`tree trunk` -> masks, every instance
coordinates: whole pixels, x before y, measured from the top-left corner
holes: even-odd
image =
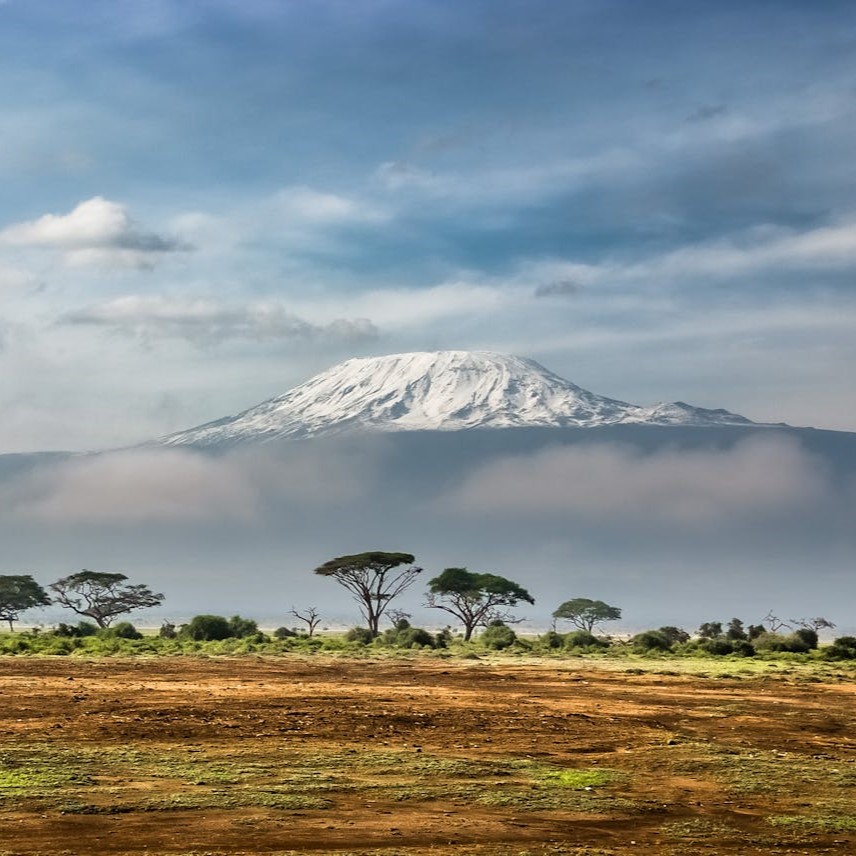
[[[373,638],[379,637],[379,626],[380,616],[370,611],[367,617],[368,621],[369,629]]]

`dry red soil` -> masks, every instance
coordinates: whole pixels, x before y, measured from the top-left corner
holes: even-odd
[[[9,773],[0,792],[0,854],[267,854],[293,851],[416,854],[641,854],[856,853],[856,750],[856,684],[849,675],[707,677],[648,673],[569,662],[537,662],[406,659],[359,660],[317,657],[128,659],[0,658],[0,770]],[[526,770],[607,772],[605,784],[573,791],[525,778]],[[253,776],[280,776],[292,789],[280,804],[254,803]],[[189,758],[203,771],[207,762],[219,764],[221,783],[185,773]],[[85,779],[62,779],[63,758],[89,766]],[[308,793],[322,793],[313,782],[327,781],[322,803],[299,803],[303,780]],[[60,764],[43,782],[32,764]],[[227,762],[237,771],[234,780],[221,772]],[[99,757],[124,766],[99,768]],[[347,772],[347,787],[334,777]],[[165,793],[174,803],[156,802]]]

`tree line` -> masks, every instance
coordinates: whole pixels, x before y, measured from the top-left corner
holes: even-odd
[[[105,630],[121,615],[160,604],[165,598],[145,585],[130,583],[124,574],[82,570],[51,583],[47,591],[29,575],[0,575],[0,619],[8,622],[11,631],[22,612],[55,603],[93,621],[98,629]],[[385,616],[392,620],[394,634],[415,645],[428,644],[429,634],[408,624],[409,615],[392,604],[423,572],[410,553],[372,551],[333,558],[313,570],[315,574],[334,580],[351,594],[366,626],[349,631],[355,641],[370,642],[381,636],[380,623]],[[514,643],[515,636],[508,626],[521,620],[511,611],[523,603],[535,604],[533,596],[516,581],[491,573],[476,573],[462,567],[450,567],[428,581],[425,606],[451,614],[463,628],[463,641],[469,642],[478,628],[483,628],[485,640],[503,648]],[[759,625],[745,625],[734,617],[725,629],[720,621],[702,623],[692,644],[708,653],[753,655],[757,649],[801,652],[817,648],[817,631],[836,626],[824,618],[782,620],[770,612]],[[621,609],[599,600],[575,597],[560,604],[553,612],[553,628],[547,638],[547,646],[598,647],[604,644],[592,632],[602,624],[622,618]],[[259,631],[254,621],[236,616],[229,620],[221,616],[200,615],[182,628],[185,638],[207,641],[249,636]],[[663,627],[635,635],[631,641],[636,651],[671,651],[690,642],[690,634],[678,627]],[[306,635],[312,638],[322,618],[315,606],[300,610],[292,607],[289,613],[306,625]],[[564,641],[556,632],[556,622],[566,620],[577,630]],[[165,623],[160,635],[173,638],[177,629]],[[287,627],[277,630],[280,639],[290,634]],[[793,629],[791,636],[780,635],[780,629]],[[135,630],[130,624],[122,633]]]

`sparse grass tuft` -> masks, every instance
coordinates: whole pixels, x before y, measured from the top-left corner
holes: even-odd
[[[778,827],[809,832],[825,832],[829,833],[856,832],[856,815],[825,815],[775,815],[767,818],[768,823]]]

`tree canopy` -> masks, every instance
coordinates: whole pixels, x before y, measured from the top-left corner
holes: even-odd
[[[14,630],[13,625],[21,613],[32,608],[49,605],[51,601],[44,589],[35,581],[31,575],[0,575],[0,620],[8,622],[10,631]]]
[[[55,593],[55,602],[83,616],[91,618],[102,628],[108,627],[117,616],[130,612],[136,609],[155,606],[163,601],[165,595],[152,592],[148,586],[140,584],[126,585],[127,576],[121,573],[96,572],[85,569],[61,579],[49,586]]]
[[[591,632],[595,626],[606,621],[617,620],[621,618],[621,609],[607,604],[600,600],[593,600],[586,598],[575,598],[562,603],[552,614],[554,618],[567,620],[580,629]]]
[[[441,574],[429,581],[428,606],[446,611],[460,620],[464,627],[464,639],[469,642],[475,627],[486,626],[497,621],[514,621],[513,617],[507,610],[522,601],[534,604],[534,599],[525,589],[515,582],[498,575],[487,573],[474,573],[465,568],[446,568]]]
[[[314,573],[334,579],[351,593],[358,604],[372,637],[378,636],[380,620],[392,600],[406,589],[423,569],[414,565],[414,556],[408,553],[372,551],[358,554],[343,556],[332,559],[315,569]]]

